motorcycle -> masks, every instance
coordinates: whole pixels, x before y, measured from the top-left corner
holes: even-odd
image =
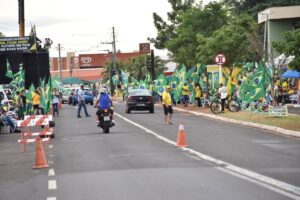
[[[114,125],[112,121],[112,111],[108,109],[104,109],[99,112],[97,112],[98,117],[99,121],[98,122],[98,126],[102,128],[103,129],[103,133],[109,133],[110,130],[109,130],[113,125],[114,127]]]

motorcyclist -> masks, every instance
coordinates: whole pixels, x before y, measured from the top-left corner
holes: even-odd
[[[99,91],[99,97],[97,101],[95,106],[99,107],[98,108],[96,115],[98,116],[98,120],[100,121],[100,117],[104,109],[108,109],[111,112],[112,116],[112,125],[115,125],[115,123],[113,119],[113,111],[112,107],[113,107],[112,101],[110,97],[107,93],[107,92],[106,88],[101,88]]]

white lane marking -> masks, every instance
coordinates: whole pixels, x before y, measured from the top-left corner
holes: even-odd
[[[256,180],[285,191],[298,195],[300,195],[300,188],[290,184],[280,181],[274,179],[254,172],[247,170],[242,168],[223,161],[204,154],[203,154],[192,149],[191,148],[183,147],[182,150],[196,156],[200,158],[216,164],[223,168],[225,168],[236,173],[244,175],[248,177]],[[176,146],[176,142],[170,140],[152,131],[141,125],[136,123],[125,117],[117,113],[115,113],[115,115],[126,121],[150,134],[154,135],[157,138],[171,145]]]
[[[49,147],[49,149],[52,149],[53,148],[53,144],[50,144]]]
[[[48,197],[47,200],[56,200],[56,197]]]
[[[49,180],[48,183],[48,190],[56,190],[57,189],[56,180]]]
[[[50,168],[52,169],[49,169],[48,174],[48,176],[55,176],[55,172],[54,169]]]
[[[217,169],[224,172],[232,175],[237,177],[248,181],[252,183],[254,183],[258,185],[273,191],[278,193],[282,195],[296,200],[300,200],[300,197],[296,195],[289,193],[276,187],[274,187],[265,183],[259,181],[248,177],[241,174],[236,173],[227,169],[220,167],[214,167]]]

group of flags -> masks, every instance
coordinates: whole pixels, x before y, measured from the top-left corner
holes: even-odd
[[[53,96],[53,88],[57,88],[56,89],[61,91],[65,91],[65,89],[63,85],[60,81],[57,75],[52,78],[50,73],[49,78],[40,79],[38,87],[40,88],[40,107],[44,108],[44,112],[47,114],[50,113]],[[9,85],[13,86],[17,89],[13,92],[19,91],[20,93],[24,88],[25,90],[25,71],[23,68],[23,64],[19,64],[19,70],[18,72],[14,74],[12,70],[11,66],[8,60],[7,61],[7,66],[6,77],[12,79],[12,80]],[[26,98],[28,102],[32,102],[32,97],[36,89],[34,85],[32,84],[31,84],[26,94]],[[26,110],[30,114],[33,110],[30,108]],[[47,79],[47,84],[46,82]]]
[[[166,84],[172,88],[171,93],[175,101],[178,102],[182,94],[182,89],[185,84],[187,84],[189,89],[191,103],[195,101],[195,94],[194,83],[198,83],[204,91],[208,85],[210,90],[212,90],[211,86],[214,84],[219,85],[219,80],[218,76],[213,76],[212,73],[206,73],[206,64],[198,64],[187,70],[183,64],[180,69],[176,69],[171,76],[165,76],[164,74],[160,74],[153,82],[149,73],[145,75],[145,79],[139,81],[122,70],[120,76],[112,76],[113,84],[118,84],[121,82],[124,87],[124,92],[127,93],[129,88],[151,89],[152,90],[160,95],[165,91]],[[273,76],[271,68],[261,64],[255,66],[254,63],[246,63],[245,65],[237,67],[229,68],[223,67],[222,72],[223,76],[221,81],[226,86],[228,94],[232,94],[239,87],[239,93],[241,101],[250,102],[260,99],[266,96],[266,90],[270,84]],[[53,88],[63,91],[65,90],[57,75],[53,79],[49,75],[47,84],[45,84],[45,80],[40,80],[41,96],[41,103],[44,107],[46,112],[50,112],[51,98]],[[16,86],[20,90],[25,89],[25,72],[21,63],[18,72],[14,74],[8,61],[7,62],[7,69],[6,76],[12,79],[10,84]],[[31,85],[27,97],[30,102],[31,96],[35,89],[33,85]],[[238,86],[238,81],[241,75],[247,75],[247,77],[240,86]],[[215,91],[211,91],[212,94]]]
[[[145,79],[138,81],[125,72],[121,70],[120,80],[115,76],[113,80],[113,85],[118,81],[123,83],[125,93],[131,87],[143,89],[150,89],[161,95],[165,90],[166,85],[168,85],[172,88],[171,93],[175,101],[177,102],[181,99],[183,85],[187,84],[189,89],[191,103],[195,101],[195,89],[194,84],[198,82],[203,92],[208,88],[210,95],[217,94],[219,82],[218,72],[214,74],[214,72],[207,73],[207,66],[204,64],[198,64],[187,70],[183,64],[180,69],[176,69],[171,76],[165,76],[164,74],[160,74],[154,81],[151,81],[150,74],[146,74]],[[272,69],[262,64],[256,65],[253,63],[247,63],[241,66],[235,66],[230,68],[226,67],[222,67],[222,73],[221,82],[226,86],[228,94],[233,94],[238,88],[239,90],[240,100],[247,102],[255,101],[265,97],[266,91],[270,84],[272,79]],[[237,85],[242,76],[244,76],[244,80],[241,85]],[[211,85],[215,85],[214,89]]]

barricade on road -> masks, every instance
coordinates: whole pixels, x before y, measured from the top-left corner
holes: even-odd
[[[17,141],[22,145],[23,145],[23,152],[26,152],[26,144],[28,143],[37,142],[37,138],[45,137],[40,141],[45,142],[46,142],[48,149],[48,146],[51,142],[51,137],[53,134],[53,130],[50,126],[50,122],[54,119],[52,115],[26,115],[23,120],[18,120],[17,125],[21,130],[21,134],[20,132],[21,139]],[[38,132],[32,132],[31,129],[33,127],[38,127],[38,126],[42,127],[42,131]],[[32,138],[32,137],[36,137],[36,138]]]

